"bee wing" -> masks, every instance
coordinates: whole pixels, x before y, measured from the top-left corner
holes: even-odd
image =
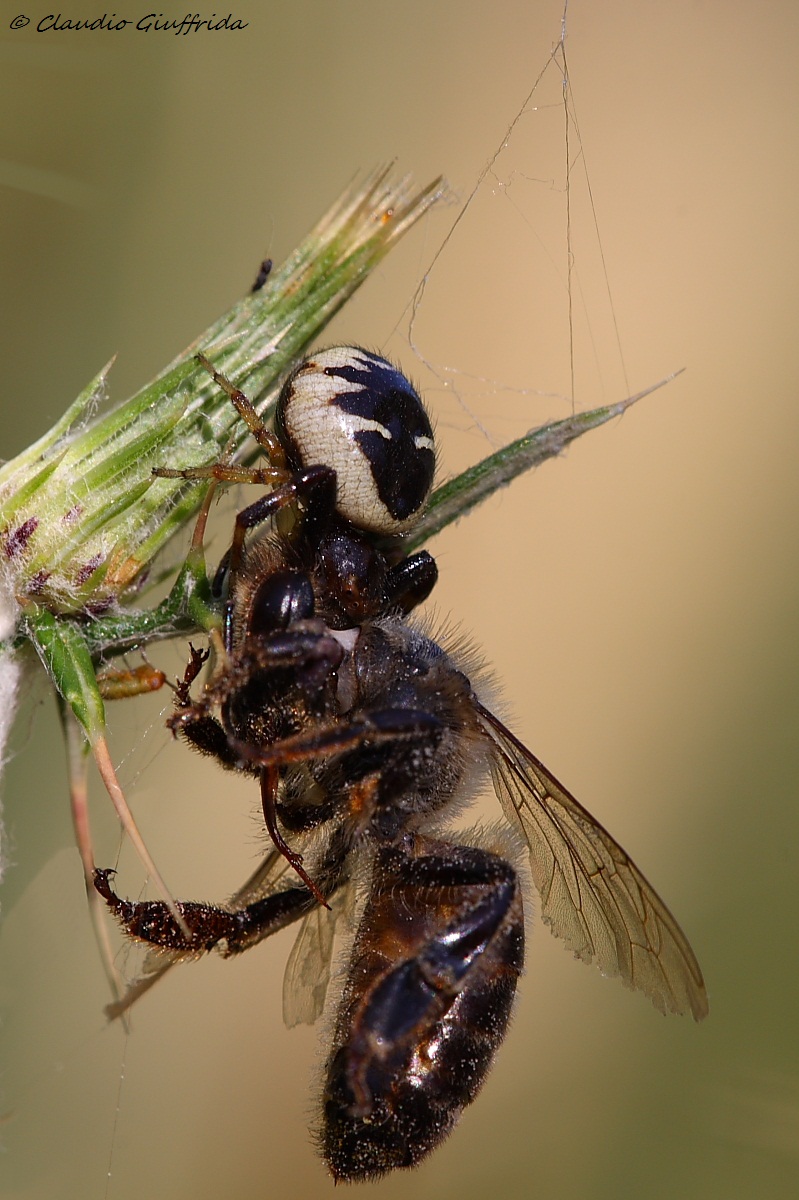
[[[291,868],[286,858],[275,848],[270,848],[253,873],[231,898],[230,903],[231,908],[239,908],[254,903],[277,890],[277,886],[283,877]]]
[[[595,963],[604,975],[620,977],[625,984],[646,994],[660,1011],[681,1014],[690,1013],[699,1021],[709,1012],[702,972],[687,939],[667,907],[621,847],[593,817],[505,727],[490,711],[476,704],[481,724],[493,745],[492,770],[494,786],[509,822],[521,833],[529,849],[533,880],[540,894],[543,919],[581,960]]]
[[[304,917],[285,969],[283,989],[283,1015],[286,1026],[292,1028],[299,1024],[313,1025],[323,1010],[330,978],[336,923],[342,911],[350,906],[352,899],[352,889],[345,886],[330,899],[329,909],[318,905]]]
[[[286,965],[283,986],[283,1015],[286,1026],[292,1028],[299,1024],[313,1025],[323,1010],[329,982],[337,912],[335,907],[325,908],[318,904],[303,920]]]

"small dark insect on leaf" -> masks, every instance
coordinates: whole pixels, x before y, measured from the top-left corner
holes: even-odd
[[[254,282],[251,288],[251,293],[255,293],[261,290],[266,282],[271,272],[273,266],[273,262],[269,257],[263,260],[260,266]]]

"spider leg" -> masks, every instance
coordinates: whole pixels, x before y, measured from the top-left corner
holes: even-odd
[[[239,569],[241,564],[243,544],[247,530],[274,516],[281,509],[302,499],[312,506],[332,507],[336,486],[336,474],[332,468],[317,464],[288,477],[283,473],[283,482],[272,491],[238,513],[235,520],[234,533],[230,550],[230,570],[234,575]]]
[[[438,568],[432,556],[427,551],[420,551],[404,558],[389,570],[385,590],[385,603],[387,607],[396,606],[407,613],[427,598],[438,580]]]
[[[205,368],[215,381],[226,393],[255,440],[267,454],[272,464],[277,468],[285,468],[285,452],[278,438],[269,430],[246,395],[221,373],[216,370],[208,358],[199,352],[196,356],[198,362]]]
[[[185,468],[176,468],[158,467],[153,469],[153,474],[160,478],[179,478],[189,480],[199,480],[208,479],[218,483],[259,484],[265,486],[273,486],[285,481],[287,472],[273,467],[253,468],[230,464],[223,460]]]
[[[166,906],[180,927],[185,927],[176,902],[154,862],[139,830],[116,775],[105,736],[98,734],[85,750],[82,741],[84,736],[62,704],[61,713],[67,743],[70,779],[71,808],[76,840],[90,897],[94,870],[93,848],[89,821],[84,756],[90,749],[100,776],[125,832],[131,841],[142,864],[164,899]],[[98,933],[98,942],[105,962],[105,936]],[[90,899],[91,916],[97,930],[99,920],[92,906],[94,901]],[[113,974],[106,963],[106,972],[113,983]]]
[[[160,467],[154,469],[153,474],[161,478],[181,478],[189,480],[209,479],[213,481],[210,492],[205,501],[198,522],[201,526],[200,545],[215,483],[252,483],[267,486],[277,486],[291,476],[286,465],[285,452],[277,436],[269,430],[246,395],[221,373],[217,371],[205,355],[198,353],[195,357],[221,388],[226,392],[238,414],[247,426],[252,436],[269,458],[269,466],[261,468],[248,468],[230,463],[230,459],[235,443],[234,437],[229,441],[219,460],[195,467],[180,469]],[[196,532],[192,547],[198,543]]]

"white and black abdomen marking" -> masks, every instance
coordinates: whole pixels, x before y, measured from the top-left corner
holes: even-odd
[[[432,426],[419,396],[404,375],[388,361],[359,348],[342,346],[319,352],[305,362],[286,381],[278,403],[276,418],[279,434],[287,442],[302,466],[325,465],[335,470],[337,478],[336,506],[340,514],[359,528],[382,534],[402,533],[419,516],[431,489],[436,462]]]

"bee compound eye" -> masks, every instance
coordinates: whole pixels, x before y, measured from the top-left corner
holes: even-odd
[[[314,595],[311,583],[307,576],[300,572],[286,571],[272,574],[261,583],[255,593],[250,611],[249,632],[254,635],[263,635],[287,629],[292,622],[312,617],[314,613]]]
[[[355,347],[341,346],[322,351],[303,363],[286,381],[278,403],[278,426],[303,467],[321,464],[335,469],[337,481],[336,508],[342,516],[360,529],[382,534],[400,533],[411,527],[423,509],[432,485],[435,467],[435,449],[432,426],[421,399],[406,377],[386,359]]]

